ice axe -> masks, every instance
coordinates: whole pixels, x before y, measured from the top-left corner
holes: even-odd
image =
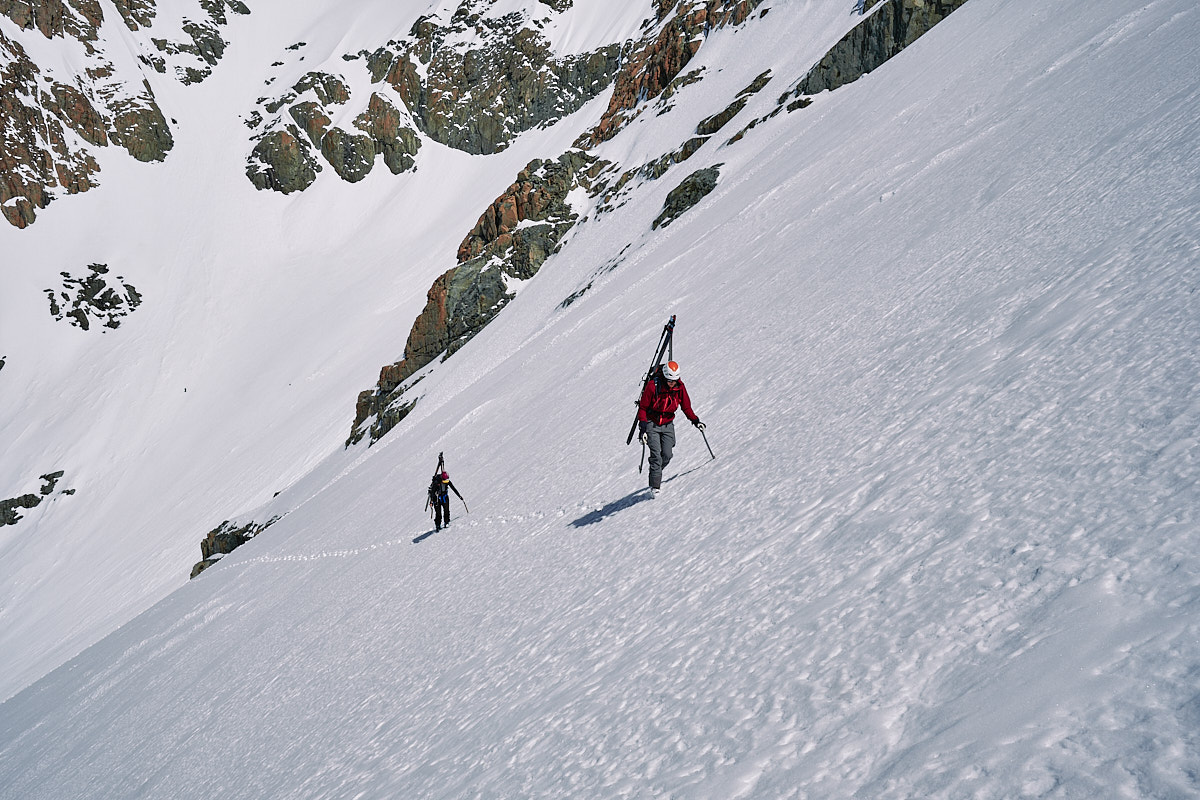
[[[705,442],[707,448],[710,454],[711,459],[715,461],[715,455],[712,450],[708,442],[704,427],[699,429]]]

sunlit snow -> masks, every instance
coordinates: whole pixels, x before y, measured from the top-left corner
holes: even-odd
[[[486,329],[423,378],[415,411],[377,444],[344,449],[358,393],[401,356],[409,326],[476,219],[532,158],[555,158],[603,114],[607,96],[494,156],[473,157],[424,142],[413,174],[393,176],[380,166],[354,186],[325,175],[299,197],[256,192],[243,175],[247,113],[277,52],[256,50],[256,30],[294,42],[306,23],[282,6],[233,20],[229,56],[197,87],[153,86],[180,133],[165,165],[106,157],[97,190],[54,202],[28,230],[1,229],[0,498],[36,490],[40,473],[64,469],[63,488],[0,538],[0,797],[739,798],[1179,798],[1200,796],[1200,201],[1200,8],[1191,0],[972,0],[876,72],[723,143],[775,103],[852,22],[847,3],[772,3],[769,15],[710,34],[688,69],[707,68],[664,115],[646,114],[595,153],[630,169],[674,150],[767,68],[773,81],[696,154],[607,214],[575,205],[586,220]],[[669,315],[679,317],[674,352],[716,458],[683,417],[662,497],[649,500],[636,446],[623,444],[647,362]],[[59,273],[102,261],[135,284],[145,303],[115,331],[95,337],[50,319],[42,292]],[[266,521],[281,520],[190,582],[201,536],[225,519]],[[649,230],[668,192],[693,171],[720,163],[718,187],[666,229]],[[440,451],[471,512],[453,497],[453,526],[430,536],[423,493]],[[603,5],[576,1],[570,36],[584,42]],[[311,0],[301,5],[328,26],[351,13]]]

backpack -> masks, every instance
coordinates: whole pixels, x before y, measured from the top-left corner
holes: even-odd
[[[448,499],[448,488],[446,484],[442,484],[439,475],[435,475],[429,487],[428,492],[431,500],[436,502],[444,499]]]

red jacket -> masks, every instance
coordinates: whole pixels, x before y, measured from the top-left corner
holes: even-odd
[[[666,381],[652,378],[646,384],[639,402],[638,418],[639,422],[651,422],[658,425],[664,425],[673,421],[676,410],[682,407],[685,416],[694,423],[700,420],[692,408],[687,391],[682,381],[678,381],[673,389],[668,387]]]

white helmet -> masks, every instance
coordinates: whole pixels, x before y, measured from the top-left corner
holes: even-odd
[[[668,361],[663,367],[662,371],[663,377],[667,380],[679,380],[680,374],[680,368],[676,361]]]

